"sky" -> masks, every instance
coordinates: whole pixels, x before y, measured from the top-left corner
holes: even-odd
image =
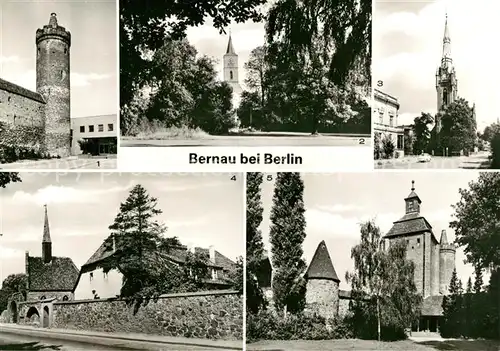
[[[234,49],[238,57],[238,69],[240,85],[245,88],[244,82],[246,75],[244,68],[244,64],[248,61],[251,51],[257,47],[265,44],[265,22],[255,23],[251,20],[243,23],[232,23],[225,28],[226,34],[221,34],[218,30],[213,27],[213,22],[210,17],[206,17],[204,24],[197,27],[190,27],[187,31],[187,40],[197,49],[199,57],[205,55],[213,58],[217,61],[216,66],[219,80],[223,80],[223,69],[222,60],[223,56],[226,52],[230,30]],[[270,6],[265,4],[262,8],[264,10]]]
[[[2,280],[9,274],[25,272],[24,259],[26,250],[33,256],[40,256],[44,222],[44,209],[42,205],[47,204],[53,255],[70,257],[77,267],[81,267],[98,248],[110,233],[108,226],[113,223],[121,202],[125,201],[131,188],[137,184],[143,185],[150,195],[158,198],[158,207],[164,212],[156,218],[168,227],[166,235],[170,237],[177,236],[182,244],[208,248],[211,244],[219,252],[233,260],[244,254],[244,185],[242,176],[237,174],[235,180],[231,180],[232,174],[205,173],[175,174],[143,173],[20,173],[23,183],[12,183],[0,191],[0,244],[0,275]]]
[[[437,107],[437,98],[435,86],[435,74],[441,60],[445,18],[448,12],[448,26],[451,38],[451,53],[458,80],[458,95],[468,101],[471,106],[475,101],[478,130],[483,131],[486,126],[497,121],[500,116],[500,107],[496,102],[500,93],[500,88],[497,83],[500,79],[500,71],[495,68],[497,64],[497,45],[500,22],[495,16],[500,10],[500,2],[488,0],[471,0],[385,1],[376,0],[373,18],[373,81],[384,81],[381,90],[398,98],[400,103],[399,124],[409,124],[424,111],[435,115]]]
[[[117,17],[115,0],[95,0],[83,1],[79,0],[21,1],[0,0],[0,78],[1,78],[36,92],[36,50],[35,36],[36,30],[48,24],[51,12],[57,13],[58,24],[70,31],[72,39],[70,50],[71,117],[83,117],[110,114],[117,114],[117,70]]]
[[[411,192],[411,180],[415,181],[415,190],[422,201],[421,213],[429,222],[438,241],[442,230],[446,230],[449,243],[455,239],[454,231],[448,227],[453,213],[451,205],[460,201],[459,188],[468,188],[468,183],[478,178],[479,172],[396,172],[316,174],[312,173],[302,174],[304,185],[304,202],[306,210],[306,238],[303,244],[304,257],[308,266],[319,243],[324,239],[340,282],[340,289],[350,290],[350,286],[346,283],[345,274],[348,271],[352,272],[354,267],[350,257],[351,249],[360,242],[360,223],[373,218],[384,236],[390,230],[393,222],[401,218],[405,213],[405,199]],[[270,218],[275,175],[271,173],[273,181],[265,181],[268,174],[264,174],[262,189],[262,197],[264,212],[264,219],[260,226],[266,248],[270,254],[269,236]],[[456,266],[458,275],[465,285],[469,277],[473,277],[473,266],[464,264],[465,256],[461,248],[456,251]],[[490,276],[484,275],[483,281],[487,283]]]

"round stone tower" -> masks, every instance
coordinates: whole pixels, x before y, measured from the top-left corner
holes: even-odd
[[[339,308],[339,280],[332,263],[325,241],[322,241],[318,246],[304,277],[307,281],[306,300],[306,309],[313,314],[317,314],[327,319],[335,318],[338,314]]]
[[[448,243],[446,232],[445,230],[442,230],[440,242],[439,255],[439,290],[440,294],[449,294],[449,285],[451,280],[452,274],[455,268],[455,260],[456,248],[454,244]]]
[[[36,80],[37,92],[41,94],[46,102],[45,109],[45,151],[52,156],[66,157],[70,155],[71,149],[70,92],[70,56],[71,34],[65,28],[58,25],[56,14],[52,12],[48,25],[44,25],[42,29],[38,29],[36,33],[36,45],[37,55],[36,66],[37,76]]]

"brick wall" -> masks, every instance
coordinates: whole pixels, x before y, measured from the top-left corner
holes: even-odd
[[[340,297],[339,300],[339,305],[338,314],[340,317],[344,317],[347,316],[349,308],[349,303],[351,299],[346,297]]]
[[[43,143],[43,127],[44,103],[31,98],[0,89],[0,122],[6,126],[1,138],[14,144],[28,147],[41,148]]]
[[[306,300],[307,313],[315,313],[326,318],[333,318],[338,315],[339,305],[339,283],[331,280],[319,279],[310,279],[307,281]]]
[[[41,292],[37,292],[29,291],[27,295],[27,301],[37,301],[41,299],[41,297],[45,297],[45,299],[50,299],[55,298],[60,301],[62,301],[65,295],[66,296],[67,296],[69,301],[74,300],[74,294],[70,291],[65,291]]]
[[[167,336],[194,337],[203,338],[238,340],[242,339],[243,320],[243,308],[242,297],[233,291],[226,290],[195,293],[161,295],[157,302],[153,302],[141,307],[137,313],[133,315],[133,307],[128,307],[123,300],[114,299],[86,300],[67,302],[57,302],[53,304],[52,328],[59,328],[108,332],[133,333],[142,333]]]

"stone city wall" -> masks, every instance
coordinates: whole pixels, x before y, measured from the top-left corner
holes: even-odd
[[[19,94],[3,89],[0,85],[0,122],[2,141],[12,145],[18,145],[38,149],[42,148],[44,140],[44,113],[45,105],[37,93],[28,92],[20,88]],[[8,87],[13,89],[19,87],[9,84]]]
[[[94,300],[86,300],[63,302],[59,301],[53,303],[53,314],[51,320],[51,328],[58,328],[107,332],[132,333],[141,333],[165,336],[206,338],[215,339],[240,340],[243,334],[243,297],[234,291],[225,290],[191,293],[162,295],[157,302],[151,301],[146,305],[141,306],[135,316],[133,306],[127,306],[126,302],[115,298]]]

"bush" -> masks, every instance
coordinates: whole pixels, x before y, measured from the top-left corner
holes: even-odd
[[[246,333],[247,341],[268,340],[322,340],[346,338],[351,338],[352,334],[347,324],[340,318],[334,320],[328,321],[318,315],[310,316],[304,314],[288,315],[286,319],[271,311],[262,311],[255,315],[247,314],[247,329]]]
[[[492,159],[491,168],[496,169],[500,169],[500,133],[496,133],[498,134],[495,134],[491,141],[491,145]]]
[[[36,148],[32,147],[20,146],[4,145],[0,144],[0,163],[12,163],[21,160],[33,160],[46,159],[50,158],[49,155],[45,154],[41,152]]]

